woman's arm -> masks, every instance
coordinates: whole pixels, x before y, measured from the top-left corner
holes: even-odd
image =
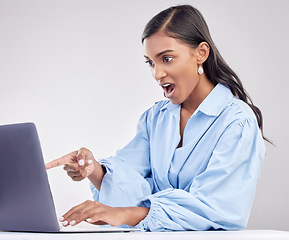
[[[91,188],[94,200],[112,207],[121,207],[136,206],[141,199],[151,194],[152,190],[151,182],[147,181],[151,176],[150,153],[150,147],[149,136],[147,127],[148,125],[150,109],[141,116],[137,126],[137,131],[135,137],[123,148],[117,151],[117,153],[113,156],[99,160],[99,164],[105,169],[105,174],[102,179],[101,186],[101,190],[95,188],[93,180],[91,178],[92,183]]]
[[[95,187],[99,192],[100,190],[100,189],[103,177],[105,175],[106,171],[106,169],[96,161],[93,162],[94,166],[94,169],[92,173],[88,176],[88,178],[90,181]]]
[[[65,214],[63,216],[60,220],[65,227],[69,225],[73,226],[83,221],[90,223],[99,225],[108,224],[112,226],[126,225],[133,226],[137,225],[140,221],[144,219],[148,213],[149,208],[141,207],[110,207],[102,204],[96,201],[86,201],[81,204],[74,207]]]

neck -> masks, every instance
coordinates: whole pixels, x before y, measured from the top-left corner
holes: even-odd
[[[205,74],[202,74],[200,77],[199,81],[194,90],[191,94],[182,104],[182,109],[193,114],[194,112],[202,102],[209,94],[213,89],[215,87],[211,81],[207,78]]]

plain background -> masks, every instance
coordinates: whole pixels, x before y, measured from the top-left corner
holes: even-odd
[[[193,0],[189,1],[155,0],[138,1],[132,0],[121,1],[73,0],[0,0],[0,107],[1,111],[0,124],[32,121],[37,125],[46,163],[83,146],[92,150],[96,158],[106,157],[114,154],[116,150],[125,146],[134,135],[139,116],[156,101],[163,99],[162,91],[151,76],[149,68],[144,64],[143,51],[140,39],[145,24],[156,14],[163,9],[176,4],[192,4],[202,12],[208,24],[213,38],[223,57],[239,76],[256,104],[263,111],[265,135],[276,143],[276,147],[266,144],[267,150],[256,195],[247,229],[266,229],[289,230],[289,192],[288,157],[287,153],[288,119],[287,76],[289,49],[288,45],[289,39],[289,1],[285,0],[256,1],[248,0]],[[73,206],[91,198],[88,181],[72,182],[61,167],[48,171],[49,177],[58,215],[63,214]]]

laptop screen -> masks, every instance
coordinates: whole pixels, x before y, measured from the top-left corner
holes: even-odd
[[[36,128],[33,123],[22,123],[20,124],[15,124],[0,126],[0,215],[0,230],[15,231],[50,232],[57,232],[59,227],[56,217],[55,209],[48,181],[39,140]]]

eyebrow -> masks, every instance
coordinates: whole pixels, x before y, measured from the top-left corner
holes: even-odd
[[[173,52],[175,50],[171,50],[167,49],[169,50],[165,50],[161,52],[160,51],[157,55],[156,53],[156,58],[157,58],[162,55],[169,52]],[[144,55],[145,58],[150,58],[148,56]]]

